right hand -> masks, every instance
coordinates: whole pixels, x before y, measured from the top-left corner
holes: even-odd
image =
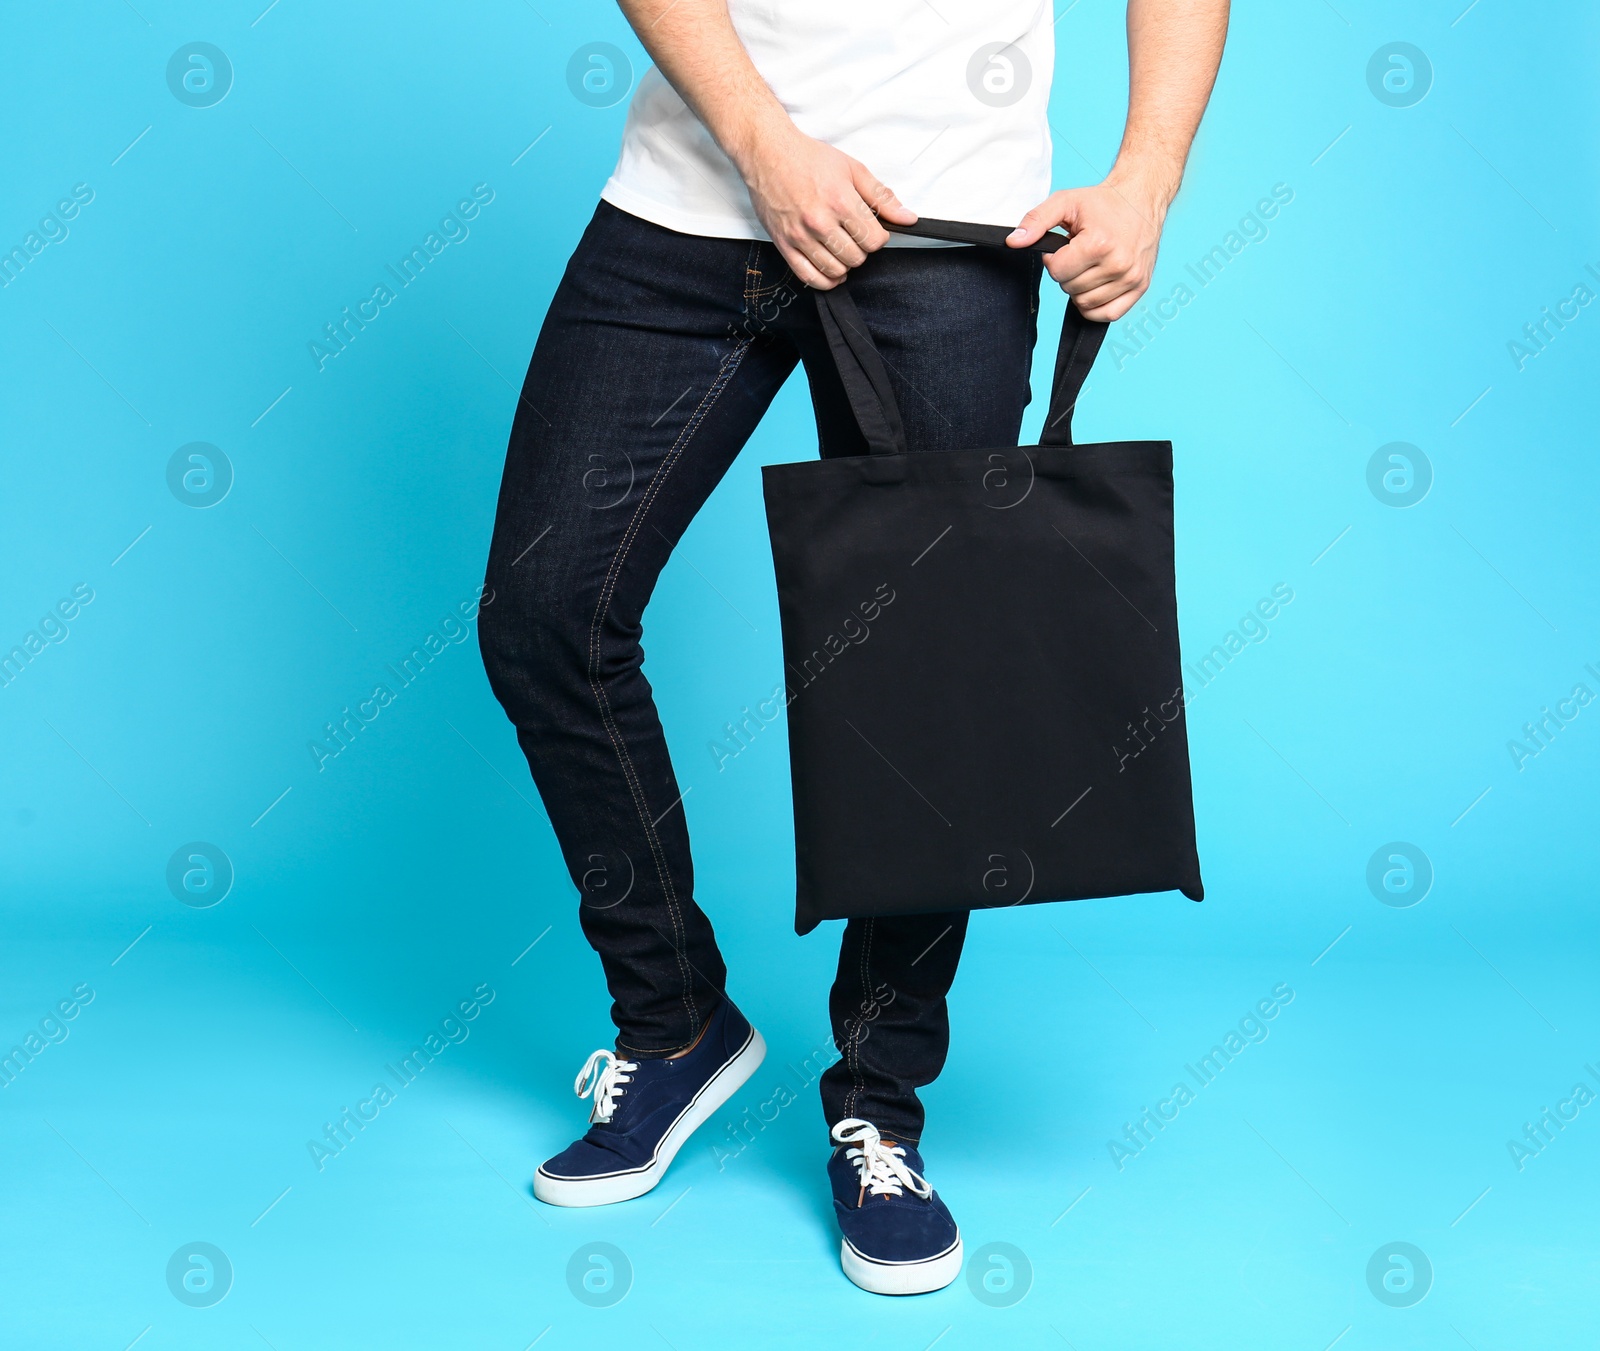
[[[913,225],[918,218],[859,162],[833,147],[805,135],[791,125],[786,134],[764,138],[749,165],[741,167],[757,215],[799,282],[819,290],[832,289],[854,268],[889,241],[889,234],[879,222],[879,216],[896,224]]]

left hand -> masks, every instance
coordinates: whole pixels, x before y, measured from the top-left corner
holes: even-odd
[[[1086,318],[1111,322],[1124,316],[1147,290],[1152,277],[1167,203],[1159,196],[1107,181],[1099,185],[1058,191],[1027,213],[1007,241],[1012,247],[1030,246],[1056,225],[1064,226],[1072,240],[1045,258],[1045,269],[1073,298]]]

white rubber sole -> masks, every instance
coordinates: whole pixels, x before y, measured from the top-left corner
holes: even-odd
[[[959,1234],[952,1248],[936,1257],[916,1262],[890,1263],[873,1260],[862,1255],[846,1240],[841,1244],[841,1265],[845,1275],[857,1286],[871,1293],[887,1295],[910,1295],[933,1292],[949,1285],[960,1275],[963,1263],[963,1248]]]
[[[532,1180],[535,1197],[549,1204],[567,1207],[588,1207],[615,1203],[643,1195],[658,1185],[676,1155],[692,1133],[737,1092],[763,1062],[767,1050],[761,1034],[753,1028],[747,1041],[701,1089],[665,1134],[648,1166],[596,1177],[576,1179],[551,1177],[539,1169]]]

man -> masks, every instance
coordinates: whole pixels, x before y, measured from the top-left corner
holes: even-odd
[[[635,93],[616,170],[550,304],[514,420],[490,557],[480,641],[493,688],[513,722],[580,895],[580,918],[612,993],[617,1048],[591,1054],[575,1087],[593,1100],[588,1133],[537,1169],[535,1194],[554,1205],[593,1205],[628,1199],[654,1187],[680,1146],[757,1068],[765,1045],[725,993],[726,973],[709,921],[697,904],[681,798],[642,664],[640,618],[668,555],[798,362],[807,368],[823,456],[866,453],[805,288],[829,289],[845,278],[888,366],[913,451],[1016,444],[1028,389],[1041,268],[1093,319],[1119,319],[1148,287],[1164,220],[1221,57],[1228,0],[1129,0],[1130,108],[1118,160],[1101,185],[1050,194],[1049,102],[1055,21],[1045,0],[620,0],[655,64]],[[868,1291],[911,1294],[946,1286],[962,1267],[959,1228],[923,1176],[921,1088],[938,1076],[949,1046],[946,1003],[969,917],[964,913],[849,921],[828,1006],[841,1059],[821,1077],[821,1094],[834,1148],[828,1163],[847,1276]],[[922,216],[1016,226],[1012,250],[921,246],[884,230]],[[1073,239],[1045,262],[1023,247],[1058,225]]]

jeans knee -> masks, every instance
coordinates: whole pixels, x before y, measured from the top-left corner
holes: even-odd
[[[583,626],[573,607],[537,584],[519,584],[490,575],[497,601],[482,611],[478,632],[479,651],[493,692],[518,726],[533,719],[540,705],[548,705],[555,690],[573,674],[581,674],[584,642]]]
[[[520,598],[500,581],[492,576],[485,583],[485,589],[494,595],[497,603],[480,609],[478,628],[478,643],[480,652],[487,666],[505,649],[510,637],[509,613]]]
[[[509,658],[508,635],[501,617],[507,607],[501,606],[492,616],[487,611],[481,614],[478,626],[477,639],[480,656],[492,686],[499,695],[499,680]]]

